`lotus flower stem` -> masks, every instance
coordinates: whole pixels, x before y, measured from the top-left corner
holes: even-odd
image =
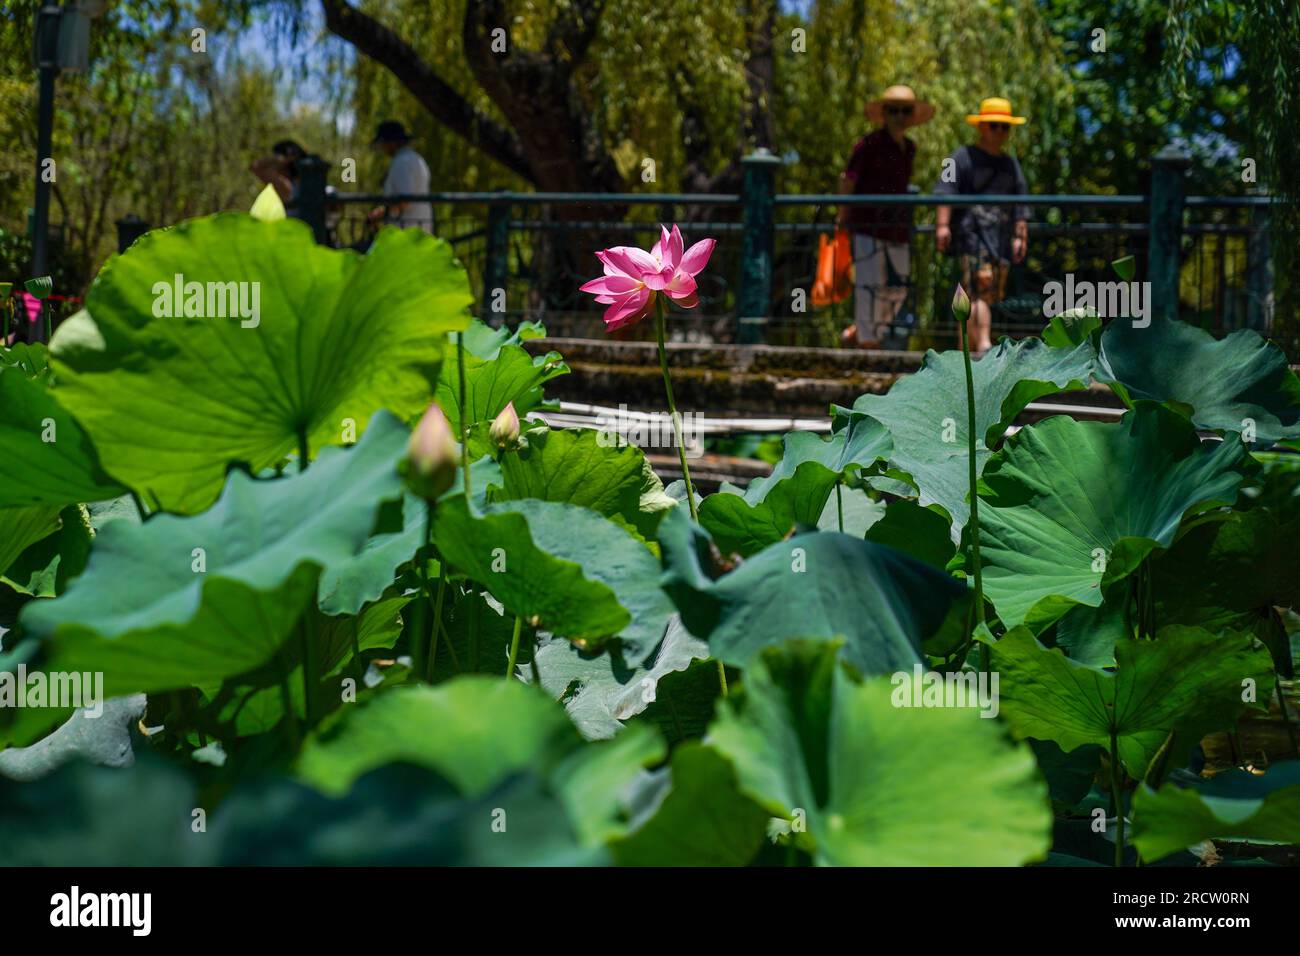
[[[968,422],[967,437],[968,463],[968,478],[970,502],[970,521],[971,559],[974,582],[976,627],[985,623],[979,536],[976,454],[976,422],[972,367],[966,318],[969,313],[970,306],[963,290],[959,287],[958,291],[961,298],[965,300],[965,315],[954,300],[954,313],[957,318],[960,331],[966,383]],[[981,655],[984,669],[987,670],[987,646],[982,644]]]
[[[305,425],[299,427],[298,432],[298,470],[301,474],[308,467],[309,449],[307,434]]]
[[[725,671],[725,665],[720,659],[716,659],[716,663],[718,671],[721,694],[725,698],[729,696],[728,684]]]
[[[665,344],[665,309],[662,296],[656,296],[655,308],[657,343],[667,402],[674,429],[675,441],[678,449],[690,513],[693,521],[698,521],[697,509],[682,436],[680,418],[677,412],[671,384]],[[725,676],[723,682],[725,688]]]
[[[434,601],[431,625],[428,636],[427,675],[428,682],[432,683],[434,679],[434,668],[436,660],[438,638],[441,627],[442,613],[446,584],[446,571],[445,564],[440,555],[438,587]]]
[[[460,424],[461,458],[463,477],[463,486],[467,509],[471,499],[471,484],[468,453],[468,445],[469,423],[467,419],[465,357],[463,332],[457,332],[458,395]]]
[[[1116,810],[1117,829],[1116,834],[1114,862],[1115,867],[1123,867],[1124,861],[1125,825],[1122,786],[1123,773],[1120,767],[1120,759],[1118,753],[1117,728],[1112,724],[1110,731],[1111,786]]]
[[[516,614],[514,623],[505,680],[509,681],[513,679],[515,671],[519,647],[522,624],[522,616]]]
[[[844,533],[843,502],[842,504],[841,481],[837,479],[835,487],[838,522],[838,529],[840,533]]]

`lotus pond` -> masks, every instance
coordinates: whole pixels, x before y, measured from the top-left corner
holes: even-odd
[[[831,433],[790,432],[772,476],[697,498],[681,480],[665,487],[641,451],[590,430],[549,428],[527,415],[546,406],[545,385],[568,371],[560,354],[523,347],[542,327],[494,328],[470,318],[470,284],[447,244],[415,231],[384,230],[366,256],[318,247],[300,221],[224,213],[148,234],[102,269],[81,312],[59,326],[50,347],[14,345],[0,354],[0,825],[0,863],[29,865],[248,864],[990,865],[1278,862],[1300,838],[1300,771],[1292,682],[1300,632],[1300,385],[1280,349],[1250,330],[1219,340],[1182,322],[1056,317],[1039,338],[1004,342],[970,364],[961,350],[934,354],[886,393],[829,410]],[[594,285],[626,325],[673,299],[690,308],[688,287],[639,282],[632,263]],[[183,281],[257,290],[258,321],[158,306],[160,286],[184,292]],[[1036,398],[1108,386],[1126,410],[1107,423],[1055,415],[1016,430],[1016,418]],[[666,233],[655,262],[708,260]]]

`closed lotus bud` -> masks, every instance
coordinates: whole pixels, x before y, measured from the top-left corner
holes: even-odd
[[[408,444],[407,455],[399,469],[407,485],[413,493],[429,501],[436,500],[454,484],[459,457],[458,450],[449,423],[441,409],[432,403],[413,431]]]
[[[490,427],[489,436],[491,441],[501,448],[508,448],[517,445],[520,434],[520,421],[511,401],[493,421]]]
[[[963,321],[968,318],[971,310],[971,303],[968,295],[962,286],[958,283],[952,302],[952,311],[957,319]]]

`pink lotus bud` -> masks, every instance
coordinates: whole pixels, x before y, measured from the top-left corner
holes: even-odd
[[[458,447],[447,419],[437,404],[431,404],[412,433],[407,448],[407,456],[398,468],[411,492],[429,501],[436,500],[454,484],[459,457]]]
[[[521,429],[519,418],[511,401],[494,420],[490,426],[489,435],[491,441],[501,448],[507,448],[515,446],[518,442]]]
[[[965,321],[969,316],[971,309],[971,303],[968,295],[962,286],[958,283],[952,302],[952,310],[955,316],[958,320]]]

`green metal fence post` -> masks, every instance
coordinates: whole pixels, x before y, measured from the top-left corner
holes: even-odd
[[[1274,270],[1271,252],[1271,211],[1268,205],[1256,205],[1251,207],[1251,229],[1247,245],[1247,298],[1246,326],[1264,334],[1271,328],[1274,308]],[[1251,190],[1253,196],[1267,196],[1266,189]]]
[[[296,215],[311,227],[317,244],[324,244],[327,240],[325,216],[326,208],[326,187],[327,165],[318,155],[308,155],[297,161],[296,165],[300,176],[297,200],[295,204]]]
[[[1181,262],[1182,221],[1184,205],[1184,176],[1191,163],[1191,156],[1173,145],[1162,148],[1152,159],[1152,177],[1149,218],[1148,278],[1151,284],[1151,317],[1158,319],[1177,319],[1179,310],[1179,273]]]
[[[744,210],[740,277],[736,296],[737,328],[736,341],[743,344],[762,343],[770,309],[774,247],[774,215],[775,173],[782,160],[765,148],[760,148],[742,159],[743,177],[742,201]]]
[[[508,275],[509,221],[511,206],[506,203],[493,202],[489,205],[486,240],[486,254],[483,278],[484,285],[480,310],[482,320],[488,323],[490,314],[497,313],[504,322],[505,293]]]

